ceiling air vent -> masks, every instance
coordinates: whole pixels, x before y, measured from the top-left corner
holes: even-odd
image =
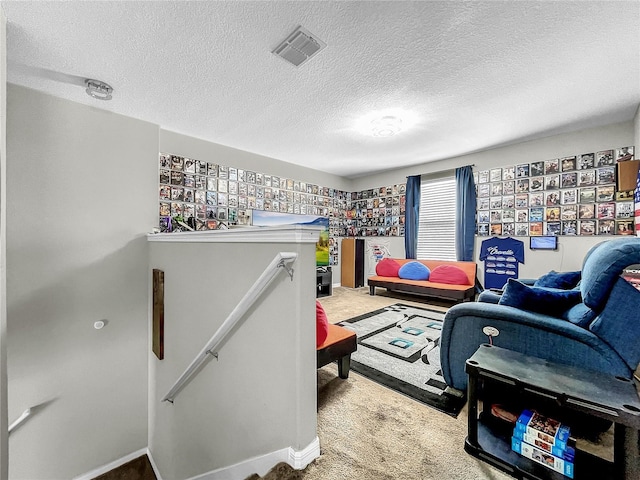
[[[299,26],[296,30],[283,41],[272,53],[276,54],[294,65],[299,66],[316,54],[327,45],[305,29]]]

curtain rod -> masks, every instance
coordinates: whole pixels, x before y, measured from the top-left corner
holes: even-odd
[[[427,173],[417,174],[418,176],[427,175],[431,175],[445,173],[451,171],[455,171],[456,168],[462,168],[460,167],[453,167],[455,168],[451,168],[432,172]],[[463,165],[462,167],[466,166],[475,167],[475,164],[471,164],[467,165]],[[415,175],[407,175],[406,178],[408,178],[411,176],[417,176]]]

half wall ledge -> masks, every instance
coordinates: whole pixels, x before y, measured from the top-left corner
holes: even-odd
[[[317,243],[322,227],[302,226],[264,227],[242,226],[224,230],[165,233],[147,233],[147,240],[151,242],[201,243]]]

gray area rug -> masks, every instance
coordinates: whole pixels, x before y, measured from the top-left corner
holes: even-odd
[[[456,416],[465,404],[466,398],[461,392],[448,388],[441,374],[439,344],[444,312],[416,307],[398,303],[339,323],[338,324],[355,332],[358,339],[358,350],[351,355],[351,369],[373,380],[452,416]]]

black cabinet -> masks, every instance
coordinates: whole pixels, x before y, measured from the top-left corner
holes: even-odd
[[[332,276],[331,267],[318,267],[316,275],[316,297],[328,296],[332,295]]]
[[[551,363],[544,360],[490,345],[482,345],[466,363],[466,371],[468,375],[468,434],[465,444],[466,451],[517,478],[540,480],[559,480],[568,478],[512,451],[510,439],[513,426],[493,417],[489,411],[492,404],[515,399],[526,408],[536,410],[544,415],[558,419],[570,426],[572,432],[586,424],[614,422],[613,462],[582,450],[578,441],[576,447],[574,480],[598,479],[635,480],[640,479],[640,463],[638,430],[640,426],[640,401],[635,384],[630,380],[565,365]]]

